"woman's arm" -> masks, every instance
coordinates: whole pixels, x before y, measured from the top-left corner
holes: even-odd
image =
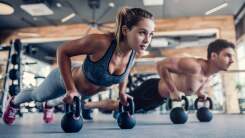
[[[90,55],[94,54],[98,51],[103,47],[104,41],[101,36],[102,35],[95,34],[93,35],[89,35],[83,38],[76,40],[70,41],[65,43],[57,49],[57,62],[60,69],[61,74],[63,78],[65,86],[67,93],[77,93],[77,88],[76,90],[75,84],[72,78],[71,65],[71,57],[73,56],[85,54],[86,55]]]

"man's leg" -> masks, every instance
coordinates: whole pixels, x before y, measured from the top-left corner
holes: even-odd
[[[82,109],[82,113],[83,119],[88,120],[93,120],[92,114],[93,110],[88,108],[85,108],[84,103],[85,103],[84,100],[87,99],[88,99],[88,102],[92,102],[91,96],[83,96],[83,102],[81,103],[82,105],[81,104]]]
[[[149,79],[144,82],[133,91],[129,92],[128,94],[133,97],[135,106],[135,112],[146,111],[152,110],[153,109],[163,104],[164,103],[166,98],[160,96],[159,92],[158,91],[158,85],[159,79]],[[119,105],[119,101],[115,100],[108,99],[104,100],[95,102],[89,102],[85,103],[85,108],[93,109],[94,108],[98,108],[102,110],[117,110]]]
[[[87,102],[84,104],[84,108],[91,109],[97,108],[101,110],[116,110],[118,108],[119,102],[120,101],[108,99],[104,99],[106,100],[96,101],[98,102],[92,101],[94,102]]]
[[[106,99],[105,100],[97,101],[98,102],[92,101],[94,102],[88,102],[84,104],[84,107],[89,109],[93,109],[98,108],[99,110],[108,111],[114,111],[113,116],[116,119],[118,115],[118,110],[119,102],[118,100]]]
[[[159,79],[153,78],[145,81],[139,86],[134,90],[128,93],[130,95],[134,98],[135,109],[135,113],[140,112],[146,112],[150,110],[152,110],[158,107],[164,103],[166,99],[165,97],[161,97],[159,93],[158,88]]]

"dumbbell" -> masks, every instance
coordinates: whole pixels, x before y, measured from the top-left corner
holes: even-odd
[[[182,96],[181,101],[177,101],[180,102],[184,101],[184,107],[183,105],[180,107],[176,107],[172,109],[172,106],[173,101],[169,98],[168,103],[168,108],[171,109],[173,110],[171,110],[170,115],[170,120],[175,124],[182,124],[186,123],[186,122],[188,119],[188,114],[185,112],[188,111],[189,104],[188,100],[186,96]]]
[[[127,100],[129,104],[128,106],[123,106],[120,102],[119,105],[119,115],[117,119],[118,125],[121,129],[131,129],[136,125],[136,121],[134,117],[133,116],[135,108],[134,103],[132,99],[128,98]]]
[[[9,94],[12,96],[16,96],[20,91],[19,85],[13,84],[9,86]]]
[[[199,121],[202,122],[208,122],[212,120],[213,116],[211,111],[209,111],[213,109],[213,103],[210,97],[206,97],[208,98],[204,101],[202,98],[198,97],[195,101],[194,104],[196,111],[197,109],[196,115]],[[206,102],[209,102],[209,107],[204,107],[206,106],[200,107],[198,107],[198,104],[199,102],[203,102],[205,106]]]
[[[14,65],[19,64],[19,60],[20,62],[19,58],[20,59],[18,54],[13,54],[11,57],[11,63]]]
[[[14,47],[17,52],[20,53],[21,49],[22,49],[22,45],[20,39],[16,39],[14,42]]]
[[[9,72],[9,77],[11,80],[15,80],[19,79],[20,75],[19,71],[16,69],[11,69]]]

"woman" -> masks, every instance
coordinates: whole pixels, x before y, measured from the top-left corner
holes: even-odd
[[[37,88],[35,90],[22,92],[14,98],[11,98],[4,114],[3,119],[5,123],[10,125],[14,123],[16,113],[19,109],[19,105],[24,102],[35,101],[41,102],[56,98],[65,94],[63,101],[66,103],[72,103],[74,96],[82,96],[84,99],[99,92],[100,90],[105,88],[114,84],[119,84],[119,95],[120,101],[123,105],[127,105],[127,99],[129,95],[125,94],[126,86],[126,78],[133,64],[136,54],[142,54],[149,44],[151,40],[155,26],[154,22],[153,15],[144,9],[136,8],[128,9],[130,8],[122,8],[117,15],[115,32],[110,34],[92,34],[80,39],[68,42],[59,47],[57,51],[58,68],[52,71],[42,84]],[[82,66],[71,66],[71,56],[86,55],[87,56]]]

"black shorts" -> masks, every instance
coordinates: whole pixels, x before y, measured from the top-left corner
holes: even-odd
[[[168,98],[162,97],[161,97],[158,91],[158,84],[160,79],[154,78],[155,79],[150,79],[145,81],[139,86],[134,90],[128,93],[130,95],[134,98],[135,108],[135,112],[145,112],[154,109],[159,106],[163,104],[166,100]]]

